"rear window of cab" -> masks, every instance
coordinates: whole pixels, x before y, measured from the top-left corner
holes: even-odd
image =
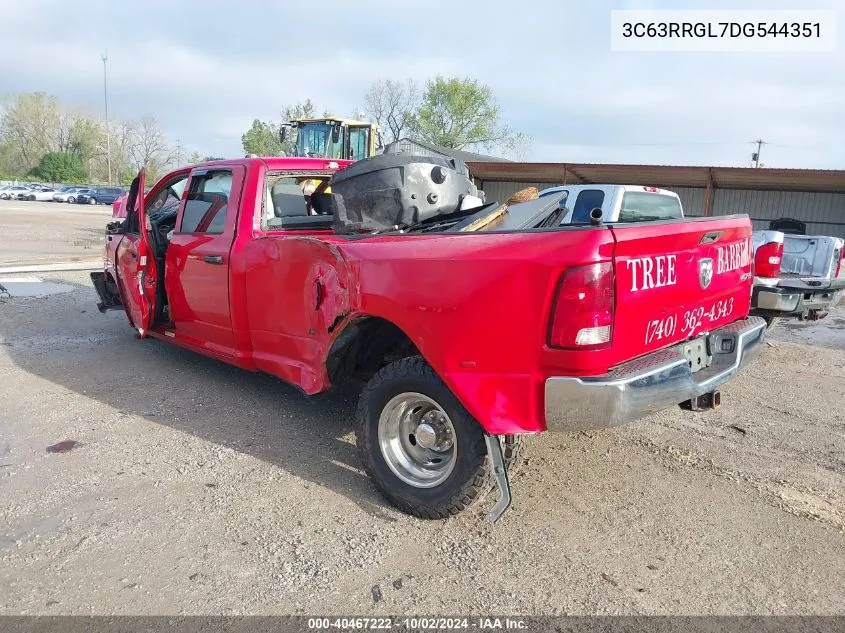
[[[682,211],[680,201],[677,197],[663,194],[633,191],[627,191],[623,194],[618,221],[623,222],[652,221],[656,220],[677,219],[682,218]]]

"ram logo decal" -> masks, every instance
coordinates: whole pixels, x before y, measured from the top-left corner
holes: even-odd
[[[699,260],[699,282],[702,289],[708,288],[713,278],[713,260],[710,258],[707,258]]]

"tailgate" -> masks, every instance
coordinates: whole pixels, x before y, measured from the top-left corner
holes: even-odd
[[[688,219],[669,222],[616,226],[612,228],[616,241],[614,256],[616,300],[612,347],[612,363],[617,364],[691,338],[747,316],[749,310],[753,280],[753,249],[751,241],[751,222],[747,216],[726,216],[718,219]]]
[[[784,277],[815,278],[833,278],[842,250],[842,239],[824,236],[803,236],[786,234],[784,238],[784,248],[782,257],[781,274]]]

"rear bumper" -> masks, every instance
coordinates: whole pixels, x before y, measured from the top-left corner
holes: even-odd
[[[656,352],[620,366],[603,376],[585,378],[551,377],[545,381],[545,411],[547,430],[552,431],[579,431],[619,426],[666,408],[674,406],[712,391],[732,379],[759,351],[764,338],[765,321],[757,316],[714,330],[708,337],[707,345],[713,358],[711,366],[694,373],[683,353],[684,344]]]
[[[799,280],[782,281],[776,285],[770,286],[755,285],[752,296],[752,309],[782,316],[795,315],[802,315],[810,311],[825,310],[838,303],[845,285],[845,279],[832,280],[821,280],[813,284]]]

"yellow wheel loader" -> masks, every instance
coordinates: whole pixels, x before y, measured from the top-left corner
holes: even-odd
[[[283,125],[280,131],[280,136],[283,141],[287,138],[288,127],[296,131],[295,156],[350,160],[360,160],[374,156],[382,146],[380,130],[376,124],[364,121],[332,117],[295,119]]]

